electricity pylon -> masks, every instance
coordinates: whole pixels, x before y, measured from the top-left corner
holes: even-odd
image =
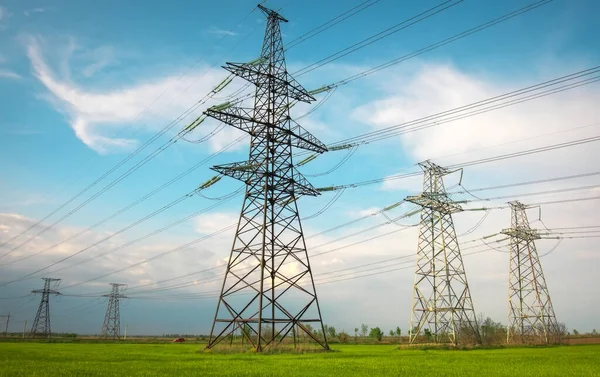
[[[508,297],[509,304],[507,334],[507,343],[530,341],[548,343],[555,341],[559,331],[548,289],[543,273],[542,268],[534,241],[541,238],[538,232],[530,227],[526,212],[527,206],[515,200],[509,203],[511,210],[511,228],[505,229],[501,233],[510,236],[509,290]]]
[[[33,290],[32,293],[41,293],[42,295],[39,307],[30,332],[32,336],[42,336],[46,338],[51,338],[50,304],[49,297],[51,295],[60,295],[60,292],[54,290],[58,285],[61,279],[51,278],[43,278],[44,282],[44,288],[40,290]],[[54,284],[51,288],[52,282]]]
[[[428,161],[418,164],[424,170],[423,192],[417,196],[409,196],[406,200],[422,207],[420,222],[410,333],[410,344],[414,343],[421,332],[425,332],[436,343],[449,342],[456,345],[461,337],[470,337],[474,342],[480,343],[479,330],[453,222],[452,213],[461,212],[462,208],[447,195],[442,177],[453,172]]]
[[[11,316],[11,314],[9,311],[8,315],[0,315],[0,318],[6,318],[5,330],[4,332],[5,336],[8,336],[8,332],[9,324]]]
[[[124,284],[111,283],[112,288],[110,294],[102,295],[109,298],[106,312],[101,332],[101,337],[105,338],[120,339],[120,317],[119,300],[122,298],[128,298],[123,293],[125,289],[126,285]]]
[[[260,58],[250,63],[227,63],[224,69],[256,85],[254,108],[233,107],[230,103],[209,108],[204,114],[249,133],[251,137],[248,161],[215,166],[211,169],[246,183],[246,192],[213,323],[208,348],[213,347],[238,330],[257,352],[280,343],[291,333],[296,346],[297,331],[303,332],[326,350],[328,346],[296,201],[300,195],[317,196],[318,192],[295,168],[292,159],[292,146],[320,153],[328,151],[326,146],[290,118],[289,109],[294,101],[310,102],[315,99],[287,72],[279,23],[288,21],[276,12],[259,5],[268,20]],[[316,325],[321,335],[314,335],[310,328]]]

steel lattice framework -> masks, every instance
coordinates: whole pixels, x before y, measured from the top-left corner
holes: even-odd
[[[559,330],[549,293],[535,244],[535,240],[541,238],[538,232],[530,227],[526,212],[527,206],[516,201],[508,203],[511,207],[511,228],[502,230],[502,233],[510,236],[509,290],[508,295],[509,307],[507,333],[507,343],[522,342],[537,342],[550,343],[556,340]]]
[[[212,348],[226,338],[240,332],[242,341],[247,340],[257,352],[280,343],[291,333],[296,346],[298,332],[324,348],[328,346],[296,201],[300,195],[317,196],[318,192],[295,168],[292,159],[292,148],[296,147],[320,153],[328,151],[326,146],[290,118],[289,111],[293,101],[311,102],[315,99],[289,75],[286,68],[280,24],[288,21],[276,12],[259,5],[268,20],[260,58],[250,63],[227,63],[224,69],[256,85],[254,108],[218,106],[208,109],[205,114],[248,133],[251,137],[248,161],[216,166],[211,169],[246,183],[246,192],[211,332],[208,348]],[[313,325],[319,330],[318,336],[310,330]]]
[[[49,278],[43,278],[44,282],[44,288],[40,290],[33,290],[32,293],[41,293],[42,295],[39,307],[30,332],[31,336],[41,336],[47,338],[51,337],[50,304],[49,295],[60,295],[60,292],[54,290],[58,285],[61,279]]]
[[[479,342],[480,338],[476,318],[452,217],[452,213],[459,212],[463,209],[448,197],[444,186],[443,177],[452,172],[429,161],[419,163],[424,172],[423,191],[419,196],[408,197],[406,200],[422,207],[420,223],[410,333],[410,344],[415,343],[422,332],[430,333],[432,341],[438,343],[447,342],[457,344],[461,336],[469,337],[472,341]]]
[[[110,283],[112,287],[110,294],[102,295],[109,298],[106,312],[101,332],[101,337],[105,338],[120,339],[120,310],[119,303],[121,298],[128,298],[123,293],[126,288],[125,284]]]

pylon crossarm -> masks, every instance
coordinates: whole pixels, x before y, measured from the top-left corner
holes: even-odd
[[[327,146],[319,140],[307,130],[305,129],[296,122],[290,119],[291,124],[290,131],[296,137],[292,139],[292,145],[296,147],[320,153],[327,152],[328,150]]]
[[[542,238],[537,230],[529,228],[520,227],[516,228],[510,228],[504,229],[500,232],[503,234],[520,239],[526,241],[531,241],[536,240]]]
[[[295,100],[307,103],[317,100],[293,78],[286,72],[283,77],[274,76],[270,73],[264,71],[264,63],[257,65],[251,65],[247,63],[234,63],[228,62],[224,68],[235,75],[248,81],[258,86],[262,85],[267,80],[273,80],[274,94],[283,95]]]
[[[429,193],[425,193],[418,196],[410,196],[405,199],[407,201],[418,205],[422,207],[431,208],[432,210],[446,214],[449,214],[463,211],[462,207],[455,202],[450,199],[444,194],[430,195]]]
[[[219,173],[244,182],[248,182],[250,178],[254,176],[254,171],[258,167],[254,165],[247,161],[238,162],[218,165],[211,167],[211,170],[215,171]]]
[[[276,123],[274,124],[258,119],[252,115],[252,109],[248,109],[240,107],[234,106],[224,109],[218,109],[214,107],[207,109],[204,113],[208,116],[239,129],[253,136],[258,136],[270,132],[267,128],[281,132],[271,135],[272,142],[276,143],[287,144],[289,138],[291,138],[291,144],[295,147],[320,153],[326,152],[327,148],[325,144],[320,141],[312,134],[297,123],[288,118],[283,117],[280,124]],[[263,129],[254,125],[264,125]]]
[[[253,127],[255,123],[258,124],[267,125],[267,124],[256,119],[252,115],[252,109],[248,109],[236,106],[232,106],[222,110],[220,110],[214,107],[208,109],[204,111],[205,115],[232,126],[252,135],[255,132]]]

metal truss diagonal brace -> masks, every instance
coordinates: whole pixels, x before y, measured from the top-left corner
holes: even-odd
[[[292,146],[320,153],[328,152],[327,146],[319,140],[308,131],[294,121],[290,120],[292,124],[291,126],[292,140]]]

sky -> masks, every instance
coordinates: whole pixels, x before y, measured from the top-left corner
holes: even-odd
[[[53,332],[99,333],[106,308],[106,298],[80,296],[108,292],[110,283],[127,283],[129,299],[121,301],[121,322],[131,334],[207,333],[210,329],[225,264],[231,248],[233,229],[213,234],[236,222],[243,197],[227,195],[243,187],[228,177],[198,195],[185,196],[215,175],[210,166],[247,159],[248,139],[222,150],[243,133],[208,120],[187,136],[192,142],[180,140],[166,148],[167,142],[208,107],[245,88],[239,78],[208,102],[199,101],[228,75],[221,64],[254,60],[260,52],[265,23],[254,2],[226,0],[217,2],[151,1],[0,1],[0,244],[0,263],[0,314],[12,313],[10,331],[18,331],[33,320],[40,297],[29,292],[42,287],[44,276],[63,279],[57,288],[64,296],[51,298]],[[293,107],[292,117],[326,144],[445,111],[596,66],[600,58],[597,0],[556,0],[511,19],[342,86],[329,95],[319,94],[315,103]],[[333,231],[323,232],[421,192],[421,176],[375,183],[345,190],[336,200],[332,191],[298,201],[324,322],[348,333],[361,325],[409,329],[419,214],[393,222],[378,214]],[[328,152],[300,168],[316,188],[346,184],[419,171],[417,163],[429,159],[443,167],[599,135],[600,86],[593,84],[363,145],[341,165],[349,151]],[[467,0],[303,75],[302,69],[440,3],[380,0],[353,16],[285,51],[288,69],[307,90],[317,89],[410,53],[532,3],[526,0],[491,2]],[[600,257],[595,238],[562,239],[536,242],[557,318],[569,328],[587,332],[599,327],[600,303],[597,292]],[[511,226],[509,209],[464,211],[453,215],[476,313],[507,323],[508,247],[492,238],[490,247],[476,240]],[[468,190],[597,172],[598,144],[591,143],[466,167],[461,184]],[[468,203],[465,208],[504,206],[509,199],[534,203],[599,196],[598,175],[476,192],[478,197],[503,199]],[[290,22],[281,25],[284,45],[362,2],[268,0],[265,5],[282,13]],[[598,200],[543,205],[527,211],[532,227],[539,229],[598,225]],[[448,192],[461,191],[458,172],[445,177]],[[412,210],[415,206],[406,203],[388,213],[394,218]],[[360,266],[399,257],[406,258],[367,267]],[[562,189],[566,191],[543,195],[525,195]],[[455,200],[469,200],[475,197],[456,194]],[[193,246],[179,247],[200,238]],[[179,289],[159,290],[179,284]],[[135,240],[161,229],[151,237]]]

